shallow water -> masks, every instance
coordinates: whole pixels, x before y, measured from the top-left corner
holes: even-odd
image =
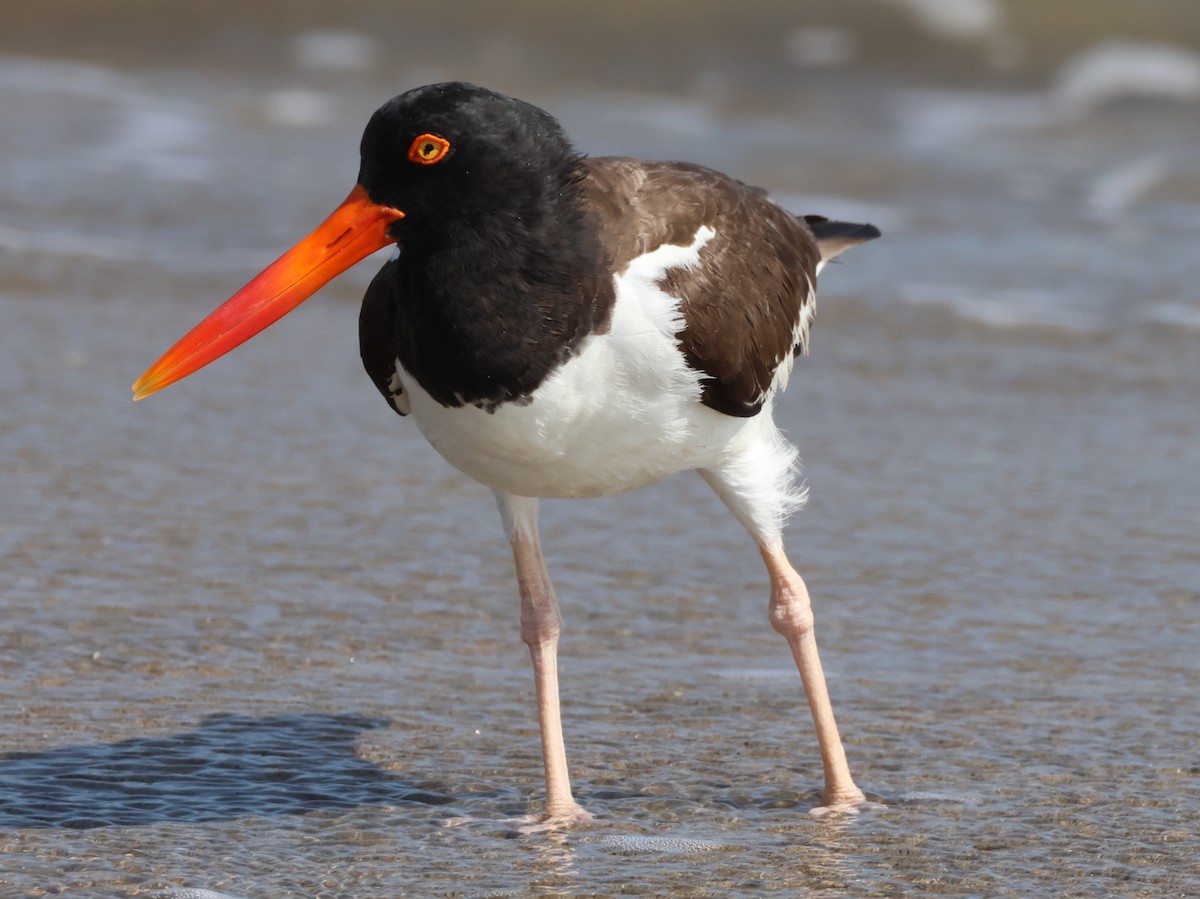
[[[393,13],[364,1],[337,22],[280,6],[202,21],[120,5],[107,25],[84,8],[14,13],[0,40],[0,572],[0,895],[145,895],[185,885],[242,897],[586,895],[1188,895],[1200,892],[1199,836],[1200,400],[1200,89],[1190,79],[1200,43],[1184,2],[1134,26],[1101,2],[1089,21],[1063,22],[1037,4],[973,4],[981,18],[916,20],[903,4],[870,3],[878,18],[815,3],[804,21],[772,7],[730,23],[704,5],[658,56],[645,37],[597,50],[578,26],[520,8],[508,29],[426,19],[402,33]],[[778,416],[803,451],[812,500],[790,527],[790,550],[814,593],[823,656],[856,778],[887,809],[852,819],[813,819],[820,764],[789,653],[765,621],[766,584],[755,551],[698,477],[607,500],[545,504],[543,537],[566,617],[561,657],[568,748],[578,795],[602,820],[561,834],[513,840],[511,818],[536,807],[541,777],[526,651],[519,639],[511,567],[488,492],[452,471],[382,403],[358,367],[355,303],[375,267],[369,261],[229,359],[136,407],[126,385],[178,335],[321,218],[352,185],[360,126],[380,100],[409,85],[458,74],[528,97],[558,114],[585,150],[696,159],[772,188],[791,209],[876,221],[887,235],[826,272],[812,355],[801,361]],[[1171,43],[1171,49],[1105,44],[1113,36]]]

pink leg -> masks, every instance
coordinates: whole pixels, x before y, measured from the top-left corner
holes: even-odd
[[[561,625],[558,602],[541,553],[536,526],[536,504],[518,526],[513,526],[508,515],[520,501],[514,499],[508,508],[501,502],[510,529],[515,565],[521,600],[521,637],[529,648],[533,666],[547,793],[545,820],[554,824],[587,819],[593,817],[574,800],[570,784],[561,720],[557,670],[557,648]]]
[[[787,560],[781,545],[759,546],[770,575],[772,587],[769,608],[771,625],[787,639],[800,674],[815,726],[823,764],[825,784],[822,794],[825,810],[855,811],[867,806],[864,795],[853,781],[835,720],[817,648],[810,598],[805,583]]]

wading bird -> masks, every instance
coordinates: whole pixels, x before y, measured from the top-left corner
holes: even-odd
[[[591,817],[573,798],[562,732],[557,671],[560,609],[539,547],[538,499],[598,497],[649,485],[679,471],[697,470],[756,542],[770,577],[769,619],[790,645],[814,719],[824,771],[823,808],[852,810],[866,803],[850,774],[818,656],[807,586],[785,557],[781,527],[804,499],[794,482],[796,452],[773,423],[772,407],[809,339],[817,273],[832,257],[880,234],[874,227],[791,215],[757,189],[699,165],[578,154],[553,116],[527,103],[460,82],[409,90],[379,108],[364,131],[357,185],[326,221],[183,337],[133,385],[138,400],[194,372],[266,328],[355,262],[392,243],[399,249],[367,289],[360,316],[361,355],[368,375],[396,413],[411,415],[426,438],[448,462],[493,490],[513,553],[520,596],[520,633],[532,656],[547,794],[544,820],[552,826]]]

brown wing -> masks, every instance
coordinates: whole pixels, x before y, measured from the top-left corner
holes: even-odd
[[[714,171],[692,164],[648,162],[622,158],[594,158],[586,161],[585,195],[601,219],[601,238],[618,274],[636,257],[664,244],[691,245],[701,226],[712,228],[716,234],[702,247],[698,266],[667,270],[661,282],[665,291],[680,299],[685,326],[678,336],[688,364],[702,373],[702,403],[725,414],[750,417],[762,408],[778,367],[802,347],[808,306],[816,301],[813,290],[821,252],[809,226],[773,203],[760,191]]]

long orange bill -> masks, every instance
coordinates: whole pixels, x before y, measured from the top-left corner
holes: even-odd
[[[363,186],[357,184],[347,198],[322,224],[197,325],[147,370],[133,386],[135,400],[141,399],[189,375],[243,343],[283,317],[337,275],[375,251],[395,241],[388,233],[389,226],[405,215],[400,210],[372,202]]]

